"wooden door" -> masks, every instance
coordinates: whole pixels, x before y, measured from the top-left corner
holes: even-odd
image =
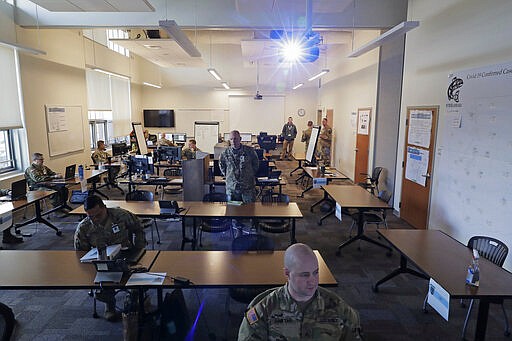
[[[335,167],[337,166],[333,157],[334,153],[335,140],[335,136],[336,135],[332,134],[332,138],[330,152],[330,166]],[[333,128],[333,109],[327,109],[326,114],[327,122],[330,127]],[[333,131],[334,133],[334,128]]]
[[[323,114],[322,110],[318,109],[320,110],[317,110],[317,114],[316,123],[314,124],[318,125],[321,125],[322,118],[322,114]]]
[[[371,108],[358,108],[357,127],[356,144],[355,155],[354,183],[364,182],[366,177],[365,173],[371,174],[371,171],[368,170],[369,148],[370,132],[370,128]]]
[[[400,209],[400,217],[417,229],[426,229],[428,225],[428,219],[432,178],[432,169],[435,146],[435,139],[439,107],[436,106],[432,107],[407,107],[406,136],[403,165],[402,186]]]

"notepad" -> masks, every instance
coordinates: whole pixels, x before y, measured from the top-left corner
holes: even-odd
[[[133,273],[130,277],[126,284],[126,286],[131,286],[152,285],[162,285],[164,281],[167,274],[168,273],[158,273],[149,272],[145,273]]]
[[[115,259],[121,250],[121,244],[113,244],[115,245],[110,245],[106,247],[107,255],[107,259],[111,260]],[[81,262],[92,262],[93,260],[97,260],[98,256],[98,252],[97,248],[93,248],[88,252],[81,258],[80,259]]]
[[[243,202],[241,201],[228,201],[227,203],[228,205],[232,205],[239,206],[243,204]]]

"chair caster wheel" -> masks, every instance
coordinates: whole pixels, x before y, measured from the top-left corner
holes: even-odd
[[[61,236],[62,235],[62,231],[57,231],[56,234],[57,236]]]
[[[372,286],[372,291],[376,293],[380,290],[377,289],[379,288],[373,285]]]

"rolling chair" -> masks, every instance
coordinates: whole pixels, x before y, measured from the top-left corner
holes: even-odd
[[[236,254],[252,252],[256,251],[257,253],[268,252],[272,253],[275,247],[274,242],[272,239],[266,236],[258,234],[249,234],[245,235],[242,235],[234,239],[231,246],[232,253]],[[229,288],[229,295],[227,296],[226,307],[226,312],[230,313],[229,307],[230,299],[232,299],[238,302],[246,305],[252,301],[256,296],[269,288],[241,288],[236,287],[232,288]]]
[[[364,182],[359,182],[358,185],[366,189],[370,189],[371,193],[375,195],[375,190],[378,194],[379,193],[378,184],[380,175],[383,169],[382,167],[375,167],[372,172],[372,175],[370,176],[366,173],[361,173],[361,175],[365,175],[367,177],[366,178]]]
[[[379,229],[379,225],[383,224],[387,230],[388,228],[386,217],[387,215],[387,209],[381,209],[377,210],[372,210],[364,212],[363,215],[364,227],[368,224],[375,224]],[[378,198],[388,204],[392,196],[393,195],[389,192],[385,190],[379,192]],[[352,236],[352,231],[356,223],[359,218],[359,212],[355,212],[351,214],[352,219],[352,223],[349,231],[349,235]]]
[[[233,231],[231,227],[231,219],[223,218],[210,218],[202,220],[199,226],[199,244],[202,248],[202,232],[219,233],[230,230],[232,238],[234,238]],[[227,203],[227,195],[224,193],[211,192],[204,195],[203,202],[210,202]]]
[[[258,136],[258,143],[260,146],[260,148],[264,149],[268,154],[270,150],[275,150],[276,148],[276,144],[277,136],[275,135],[267,135],[265,136]]]
[[[268,233],[283,233],[290,232],[290,241],[291,239],[292,225],[290,219],[265,219],[263,220],[259,220],[257,224],[258,229]],[[261,198],[261,203],[284,203],[289,204],[290,200],[288,195],[270,192],[265,194]]]
[[[127,193],[125,199],[127,201],[154,201],[154,197],[153,192],[149,191],[141,190],[138,190]],[[160,236],[156,220],[156,218],[141,218],[142,224],[144,229],[151,227],[152,248],[154,251],[154,242],[155,244],[153,229],[153,224],[154,224],[156,231],[158,239],[156,244],[161,244]]]
[[[492,237],[482,236],[472,236],[468,242],[467,247],[470,249],[476,249],[479,253],[480,256],[501,267],[502,267],[507,256],[508,252],[508,247],[501,241]],[[503,304],[504,300],[497,298],[491,300],[491,303],[500,304],[505,318],[505,328],[504,335],[508,337],[510,334],[508,319],[505,308]],[[462,332],[462,339],[465,339],[466,330],[473,306],[474,300],[471,299],[465,320]],[[425,298],[423,306],[423,311],[426,312],[428,294]],[[465,306],[463,300],[461,300],[461,307]]]

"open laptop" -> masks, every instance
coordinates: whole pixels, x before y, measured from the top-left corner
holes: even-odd
[[[70,180],[75,178],[76,164],[74,164],[66,167],[65,172],[64,180]]]
[[[124,259],[129,265],[133,265],[139,263],[139,261],[146,252],[146,248],[134,248],[136,247],[125,250],[121,250],[118,256],[116,257],[119,259]]]
[[[14,201],[26,198],[27,188],[27,183],[25,179],[23,179],[18,181],[12,182],[11,187],[11,194],[9,195],[4,196],[0,197],[0,201]]]

